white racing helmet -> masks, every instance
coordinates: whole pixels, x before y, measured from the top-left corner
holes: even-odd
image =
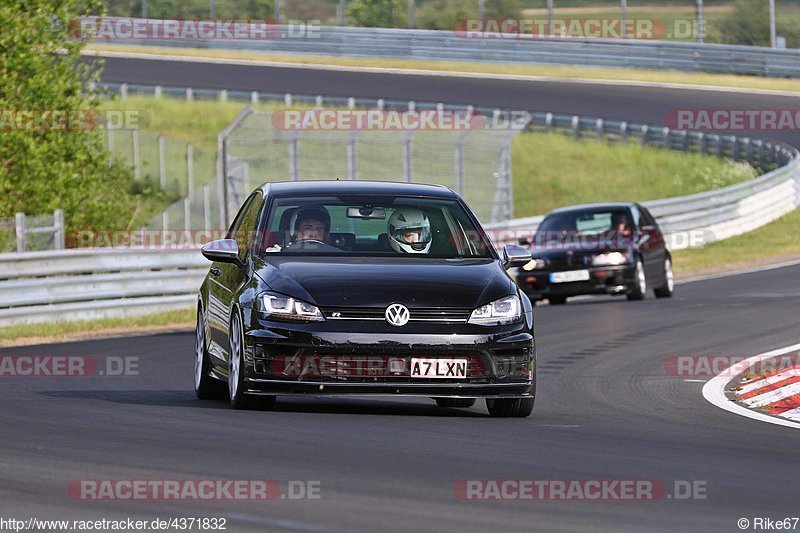
[[[431,237],[430,222],[427,216],[421,209],[410,207],[402,207],[395,210],[388,222],[388,237],[389,243],[394,250],[403,253],[428,253],[431,245]]]

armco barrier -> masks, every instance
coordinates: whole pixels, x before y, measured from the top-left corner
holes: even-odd
[[[209,263],[196,249],[151,250],[122,249],[89,249],[49,252],[32,252],[20,254],[0,254],[0,327],[18,324],[130,316],[188,308],[196,301],[196,294]]]

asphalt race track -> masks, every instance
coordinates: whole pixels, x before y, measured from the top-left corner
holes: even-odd
[[[623,120],[633,120],[654,124],[663,124],[665,114],[671,110],[724,109],[728,110],[771,109],[796,109],[800,107],[800,97],[737,93],[702,90],[682,90],[648,87],[577,84],[566,81],[519,81],[495,79],[475,79],[434,76],[331,71],[294,68],[199,63],[195,62],[113,58],[105,58],[104,81],[185,87],[274,92],[283,93],[401,99],[492,106],[533,111],[583,114]],[[772,132],[767,137],[800,147],[800,132],[788,130]],[[755,132],[754,137],[765,137],[764,132]]]
[[[438,408],[432,401],[415,399],[281,399],[275,412],[233,412],[224,401],[198,401],[192,393],[193,334],[182,333],[0,350],[0,355],[85,355],[103,360],[106,356],[139,358],[139,376],[1,378],[0,516],[84,519],[114,518],[227,517],[229,531],[432,531],[643,531],[737,531],[738,518],[798,516],[797,462],[800,457],[796,430],[735,416],[709,404],[701,397],[701,384],[670,375],[664,364],[673,355],[754,354],[797,342],[800,265],[679,285],[674,299],[634,302],[608,297],[582,300],[559,307],[537,306],[536,315],[540,369],[537,405],[530,419],[490,419],[482,402],[467,410]],[[82,480],[276,479],[286,494],[288,481],[320,481],[320,500],[177,502],[149,501],[83,501],[66,495],[69,481]],[[671,489],[675,480],[704,484],[706,499],[642,501],[464,501],[453,496],[456,482],[483,479],[588,480],[658,480]]]

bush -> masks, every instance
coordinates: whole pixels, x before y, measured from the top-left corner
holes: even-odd
[[[73,19],[97,11],[101,7],[96,0],[63,0],[56,2],[41,0],[4,0],[0,5],[0,51],[0,108],[4,124],[0,131],[0,217],[11,216],[16,212],[35,214],[50,213],[59,207],[64,210],[68,228],[125,228],[129,224],[136,199],[131,191],[133,181],[130,171],[118,161],[110,162],[100,132],[89,129],[52,128],[53,121],[33,128],[20,124],[19,118],[25,111],[41,115],[51,112],[94,112],[97,102],[82,95],[84,81],[96,79],[96,73],[78,60],[83,43],[71,39],[67,33]]]
[[[407,24],[407,2],[404,0],[350,0],[347,4],[346,11],[348,24],[355,26],[368,27],[405,27]]]
[[[463,19],[474,18],[478,17],[478,5],[476,0],[429,0],[418,9],[416,27],[425,29],[452,30],[458,21]],[[521,16],[521,2],[517,0],[486,0],[485,5],[484,18],[516,18]]]

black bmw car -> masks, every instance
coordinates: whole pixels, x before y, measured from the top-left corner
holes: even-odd
[[[272,407],[277,395],[370,395],[431,397],[442,407],[469,407],[482,397],[491,415],[527,417],[534,407],[536,358],[532,304],[506,271],[530,262],[530,252],[513,244],[497,254],[473,213],[459,196],[447,187],[398,183],[321,181],[265,184],[249,196],[234,220],[225,239],[206,244],[202,252],[213,263],[198,295],[195,366],[195,389],[199,398],[212,398],[227,393],[233,408]]]
[[[654,217],[645,207],[637,203],[609,203],[566,207],[552,211],[543,220],[534,234],[531,245],[532,261],[517,271],[517,280],[520,287],[533,300],[547,299],[552,304],[563,304],[571,296],[595,294],[626,295],[629,300],[642,300],[651,288],[657,298],[671,297],[674,289],[674,280],[670,253],[666,246],[664,237]]]

